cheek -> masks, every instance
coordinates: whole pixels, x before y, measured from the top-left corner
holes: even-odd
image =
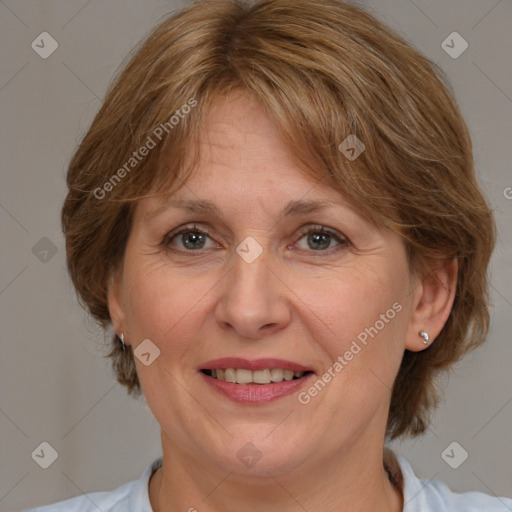
[[[313,286],[311,281],[303,280],[300,287],[295,286],[295,292],[304,305],[304,314],[316,322],[316,327],[321,329],[324,341],[329,341],[329,345],[335,348],[344,348],[344,341],[355,339],[361,334],[360,339],[364,339],[364,333],[373,326],[380,334],[385,332],[396,334],[400,329],[398,328],[404,316],[399,313],[404,310],[405,288],[405,281],[402,276],[384,272],[377,276],[370,271],[350,269],[350,271],[323,276],[321,279],[316,279]],[[371,329],[372,334],[376,335],[375,331]]]
[[[407,273],[384,267],[376,276],[373,264],[370,268],[352,269],[316,280],[314,288],[303,279],[302,285],[294,289],[303,303],[301,317],[307,320],[307,331],[314,336],[312,345],[316,346],[317,364],[324,370],[323,379],[330,391],[324,399],[345,405],[347,410],[355,410],[363,406],[373,409],[389,395],[401,361],[404,348],[404,338],[408,321],[408,302]]]
[[[173,343],[173,349],[177,349],[192,333],[200,325],[197,316],[200,312],[208,292],[216,282],[205,277],[194,279],[184,273],[180,273],[179,269],[168,270],[163,266],[159,266],[152,264],[146,266],[140,265],[127,265],[126,274],[132,277],[127,279],[126,286],[125,300],[128,324],[132,335],[138,340],[149,338],[158,346],[163,347],[165,343]]]

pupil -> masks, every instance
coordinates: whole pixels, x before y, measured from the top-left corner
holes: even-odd
[[[309,236],[309,241],[313,241],[313,244],[320,243],[322,247],[311,247],[314,249],[319,249],[325,248],[329,246],[329,240],[330,235],[321,233],[317,233]],[[323,238],[324,242],[322,244],[322,240]]]
[[[200,239],[205,238],[200,234],[196,232],[189,232],[183,235],[183,242],[185,246],[190,245],[191,248],[197,248],[199,245],[194,242],[203,241]],[[187,240],[192,240],[192,244],[188,244]]]

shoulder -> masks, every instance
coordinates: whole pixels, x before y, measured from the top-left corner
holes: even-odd
[[[139,479],[126,483],[111,491],[107,492],[96,492],[85,494],[49,505],[25,510],[22,512],[98,512],[99,509],[103,512],[152,512],[149,500],[148,489],[148,485],[149,479],[154,470],[161,464],[162,459],[158,458],[143,473]]]
[[[129,510],[127,502],[137,481],[133,481],[125,484],[110,492],[96,492],[85,494],[52,504],[23,511],[27,512],[97,512],[99,508],[103,512],[117,512],[123,510]]]
[[[401,456],[394,454],[399,465],[403,480],[404,507],[403,512],[507,512],[512,511],[512,499],[504,497],[497,497],[478,492],[455,493],[443,482],[432,480],[421,480],[417,478],[408,462]]]
[[[453,493],[446,484],[436,481],[430,481],[425,486],[425,495],[427,506],[426,510],[438,511],[447,511],[456,510],[462,512],[505,512],[512,511],[512,499],[492,496],[479,492]]]

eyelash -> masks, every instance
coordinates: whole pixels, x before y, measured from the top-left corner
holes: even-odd
[[[193,256],[202,256],[205,250],[174,249],[170,247],[174,238],[186,233],[198,233],[207,235],[212,240],[212,231],[204,228],[200,228],[195,224],[185,226],[179,231],[166,234],[161,244],[166,250]],[[307,252],[324,253],[319,256],[324,256],[333,254],[349,246],[350,244],[349,240],[345,237],[335,232],[320,225],[311,226],[301,231],[300,235],[297,241],[299,241],[305,236],[311,234],[324,234],[333,237],[340,245],[329,249],[316,251],[312,250]],[[304,249],[303,251],[308,251]]]

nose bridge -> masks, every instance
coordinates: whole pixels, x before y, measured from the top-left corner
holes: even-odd
[[[252,237],[248,237],[238,245],[230,263],[231,268],[216,311],[217,320],[225,326],[229,326],[235,330],[239,336],[250,338],[259,337],[264,327],[266,332],[270,329],[281,329],[289,320],[289,315],[287,307],[282,297],[278,279],[270,269],[272,264],[270,252]]]
[[[271,296],[272,292],[268,279],[270,271],[268,267],[269,257],[269,250],[265,248],[252,237],[247,237],[244,241],[239,244],[233,257],[231,274],[232,278],[228,286],[228,292],[232,292],[238,303],[251,302],[255,307],[258,301],[263,302],[258,307],[272,300]]]

